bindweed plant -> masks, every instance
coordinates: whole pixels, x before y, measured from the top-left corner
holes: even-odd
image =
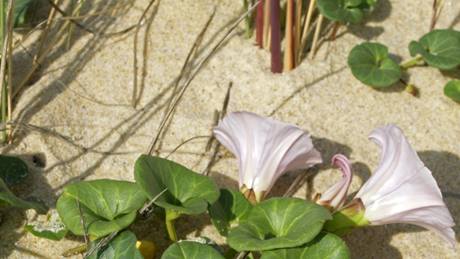
[[[235,112],[226,116],[214,130],[215,138],[239,159],[239,190],[218,189],[212,178],[197,173],[173,161],[156,156],[142,155],[135,161],[134,172],[135,182],[101,179],[74,183],[66,186],[57,203],[57,211],[66,229],[74,235],[85,237],[86,243],[75,251],[85,252],[85,258],[153,258],[154,248],[145,241],[139,241],[129,227],[141,213],[148,217],[147,208],[155,206],[158,215],[164,215],[165,229],[172,243],[162,254],[160,258],[243,258],[249,255],[264,259],[279,258],[350,258],[350,251],[341,237],[356,228],[361,227],[394,223],[406,223],[418,225],[436,232],[450,244],[455,245],[454,223],[435,180],[413,149],[399,128],[393,125],[378,128],[371,133],[370,139],[379,145],[382,151],[380,166],[350,202],[347,197],[352,178],[351,164],[345,156],[339,154],[333,157],[332,163],[342,171],[342,178],[322,194],[316,195],[314,201],[290,197],[272,197],[268,194],[278,178],[288,171],[309,168],[321,162],[321,155],[314,147],[309,134],[296,126],[247,112]],[[176,233],[175,224],[181,224],[180,216],[204,217],[207,213],[217,232],[226,239],[226,244],[218,245],[210,239],[188,240]],[[45,238],[49,236],[30,231],[32,233]],[[52,239],[59,239],[53,234]]]
[[[440,70],[454,70],[459,68],[460,64],[460,32],[452,29],[438,29],[432,31],[421,37],[419,41],[411,41],[409,45],[409,51],[412,59],[405,61],[398,65],[396,61],[392,59],[388,52],[388,48],[384,44],[367,42],[355,46],[351,51],[348,57],[348,64],[354,76],[363,83],[372,87],[379,88],[384,88],[389,87],[401,80],[402,72],[416,66],[421,66],[425,65],[436,68]],[[458,79],[450,82],[444,87],[444,94],[457,102],[459,97]],[[408,84],[407,89],[413,89],[412,85]]]

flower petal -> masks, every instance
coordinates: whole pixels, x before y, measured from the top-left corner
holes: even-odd
[[[225,117],[214,130],[215,137],[234,154],[239,160],[240,175],[239,179],[240,187],[244,185],[249,189],[253,189],[256,192],[261,192],[268,191],[280,175],[289,170],[302,169],[310,167],[321,162],[321,158],[318,152],[314,149],[313,144],[308,134],[304,131],[293,125],[285,123],[269,118],[265,118],[249,112],[234,112]]]
[[[372,222],[371,224],[375,225],[379,225],[395,223],[399,223],[414,224],[433,231],[437,233],[453,247],[455,247],[456,243],[455,232],[451,229],[455,224],[448,210],[445,206],[441,205],[437,206],[424,207],[402,212],[398,214]]]
[[[321,196],[317,203],[329,206],[335,209],[339,209],[345,201],[348,191],[350,185],[352,180],[352,172],[350,163],[347,157],[338,153],[337,155],[333,156],[332,160],[332,164],[338,167],[342,172],[342,179],[338,182],[332,186],[325,192]]]
[[[378,198],[390,193],[398,188],[406,182],[411,180],[415,174],[424,168],[424,165],[410,145],[400,129],[394,125],[389,125],[381,128],[378,128],[372,132],[369,138],[380,146],[382,150],[380,162],[378,168],[372,176],[362,187],[356,196],[362,199],[363,203],[368,206]],[[428,171],[430,175],[432,174]]]
[[[355,197],[361,199],[365,207],[365,218],[373,225],[378,225],[394,223],[406,223],[418,225],[434,231],[452,244],[455,244],[455,234],[451,228],[454,224],[452,217],[443,200],[441,192],[431,172],[423,163],[410,145],[400,129],[392,124],[373,131],[369,138],[380,146],[382,150],[381,160],[378,169],[363,186]]]

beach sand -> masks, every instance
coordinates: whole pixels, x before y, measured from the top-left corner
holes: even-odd
[[[355,174],[351,188],[355,192],[377,167],[379,160],[379,148],[366,137],[375,128],[392,122],[400,127],[438,182],[455,221],[460,223],[460,105],[443,96],[443,85],[453,76],[428,67],[413,68],[406,80],[420,88],[420,98],[415,98],[398,85],[387,91],[378,91],[364,85],[354,78],[347,66],[347,56],[353,45],[369,40],[384,43],[398,60],[410,59],[407,46],[411,40],[416,40],[428,31],[431,18],[431,1],[381,0],[366,24],[340,28],[336,41],[323,43],[314,60],[305,59],[299,67],[289,73],[275,74],[270,73],[270,54],[256,47],[253,39],[246,39],[242,24],[210,60],[191,83],[178,107],[165,135],[160,155],[164,156],[184,140],[201,135],[210,135],[215,111],[221,109],[229,82],[233,83],[228,111],[250,111],[295,124],[311,133],[324,161],[308,193],[321,192],[341,177],[340,173],[329,166],[331,157],[338,152],[350,156]],[[139,155],[146,152],[164,114],[172,88],[190,48],[217,4],[217,11],[193,64],[197,64],[212,48],[242,12],[242,2],[233,0],[171,0],[160,2],[151,21],[151,27],[147,35],[148,49],[143,51],[146,23],[139,34],[138,49],[138,85],[145,85],[137,108],[131,106],[133,87],[133,55],[134,33],[108,37],[76,30],[71,47],[67,50],[64,43],[44,61],[41,77],[23,92],[14,111],[14,120],[52,130],[48,132],[22,130],[13,144],[2,149],[3,154],[39,154],[46,159],[46,167],[33,169],[26,185],[19,188],[20,197],[36,196],[52,208],[64,185],[78,180],[106,178],[133,180],[133,163]],[[354,258],[459,258],[459,252],[451,249],[442,239],[432,232],[411,225],[389,225],[359,229],[345,236]],[[82,240],[71,236],[60,242],[45,240],[23,232],[27,217],[20,209],[2,210],[0,258],[57,258],[66,250],[81,244]],[[115,17],[95,18],[86,24],[99,31],[114,32],[135,25],[149,1],[139,0],[132,5],[127,1],[120,1],[120,10]],[[205,153],[206,139],[199,139],[185,145],[170,157],[198,172],[205,170],[211,153]],[[213,229],[207,217],[181,217],[176,224],[180,238],[208,237],[219,243],[225,242]],[[210,175],[221,186],[237,188],[237,161],[221,148],[222,157],[212,168]],[[154,240],[161,248],[166,245],[162,222],[157,219],[139,221],[133,228],[140,238]],[[453,27],[460,31],[460,3],[456,0],[447,0],[437,28]],[[18,78],[27,69],[30,58],[23,50],[19,50],[15,58]],[[291,174],[282,177],[272,191],[275,195],[283,192],[295,177]],[[307,197],[307,188],[306,184],[296,192],[295,197]],[[91,8],[103,8],[105,1],[94,1]],[[459,239],[460,231],[458,224],[454,229]],[[32,39],[25,42],[25,46],[33,46]],[[145,64],[145,77],[140,75]],[[67,138],[55,137],[57,133]]]

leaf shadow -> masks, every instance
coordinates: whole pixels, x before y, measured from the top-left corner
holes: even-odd
[[[425,163],[426,167],[430,169],[439,186],[444,197],[444,200],[452,215],[456,224],[453,229],[456,235],[457,241],[460,241],[460,169],[460,157],[456,154],[445,151],[438,151],[429,150],[418,152],[418,153],[422,161]]]
[[[51,208],[54,205],[49,201],[54,201],[56,198],[55,194],[43,173],[43,169],[46,165],[46,156],[42,153],[31,153],[27,154],[11,154],[20,158],[28,165],[29,171],[29,175],[25,178],[23,182],[11,187],[11,191],[19,197],[23,199],[37,201],[46,203],[47,206]],[[47,256],[40,253],[40,251],[35,251],[16,242],[20,239],[27,233],[22,229],[27,222],[27,218],[25,210],[11,207],[5,207],[0,209],[0,233],[2,233],[2,237],[0,240],[0,258],[7,258],[15,251],[19,251],[21,254],[36,258],[47,258]]]
[[[451,78],[460,80],[460,69],[453,69],[455,70],[440,71],[444,77],[445,76]]]

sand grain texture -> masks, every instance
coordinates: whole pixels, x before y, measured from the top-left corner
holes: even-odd
[[[414,98],[397,87],[392,91],[377,91],[363,85],[353,77],[346,64],[348,53],[355,44],[368,40],[378,41],[387,45],[391,52],[402,59],[410,58],[407,47],[411,39],[417,39],[428,31],[431,15],[431,1],[398,1],[381,0],[367,26],[355,25],[341,30],[336,41],[323,44],[314,60],[306,60],[293,72],[276,75],[269,73],[269,53],[256,47],[253,41],[245,38],[242,26],[206,65],[190,86],[178,108],[164,140],[161,154],[165,155],[178,144],[193,136],[210,134],[214,110],[220,109],[229,81],[234,82],[228,111],[247,110],[296,124],[312,133],[325,162],[314,182],[314,191],[323,192],[340,174],[329,166],[330,157],[337,152],[351,157],[356,175],[351,186],[354,192],[378,165],[379,149],[366,138],[374,128],[389,123],[398,124],[437,180],[456,223],[460,221],[460,106],[443,95],[442,88],[450,77],[434,69],[425,67],[412,69],[410,79],[420,90],[421,98]],[[150,44],[146,64],[145,89],[137,109],[130,107],[133,85],[133,34],[109,38],[99,37],[79,31],[69,51],[60,50],[48,59],[42,77],[23,93],[13,116],[23,122],[51,129],[92,150],[129,153],[108,155],[82,151],[53,136],[36,132],[22,132],[20,141],[2,150],[11,154],[40,153],[46,157],[47,166],[42,170],[35,170],[23,195],[37,196],[52,207],[64,184],[81,179],[110,178],[132,180],[134,160],[146,150],[157,129],[174,82],[194,40],[211,13],[215,2],[220,4],[195,63],[207,53],[239,14],[242,7],[241,1],[183,0],[170,0],[160,2],[148,38]],[[354,258],[459,258],[458,252],[452,250],[436,235],[417,227],[405,225],[391,225],[357,230],[346,237]],[[59,257],[63,251],[80,244],[71,238],[60,242],[43,240],[22,232],[26,217],[18,209],[4,213],[0,231],[0,258]],[[149,0],[138,0],[115,19],[96,19],[89,24],[103,31],[116,31],[136,23]],[[172,158],[197,171],[202,171],[206,166],[209,154],[202,156],[207,140],[197,140],[181,148]],[[176,222],[180,238],[201,235],[223,241],[209,225],[208,220],[185,217]],[[212,169],[211,175],[222,186],[237,187],[237,161],[225,155]],[[456,0],[448,0],[437,28],[453,27],[460,30],[460,3]],[[142,238],[149,238],[163,246],[162,225],[156,220],[148,220],[143,227],[135,226]],[[294,178],[287,174],[274,188],[274,193],[281,193]],[[29,61],[23,52],[16,56],[19,67]],[[304,185],[295,195],[304,198],[307,190]],[[140,40],[138,58],[142,65],[142,40]],[[101,8],[105,1],[94,1],[94,7]],[[459,237],[460,226],[453,228]],[[201,233],[193,232],[194,227],[202,229]]]

